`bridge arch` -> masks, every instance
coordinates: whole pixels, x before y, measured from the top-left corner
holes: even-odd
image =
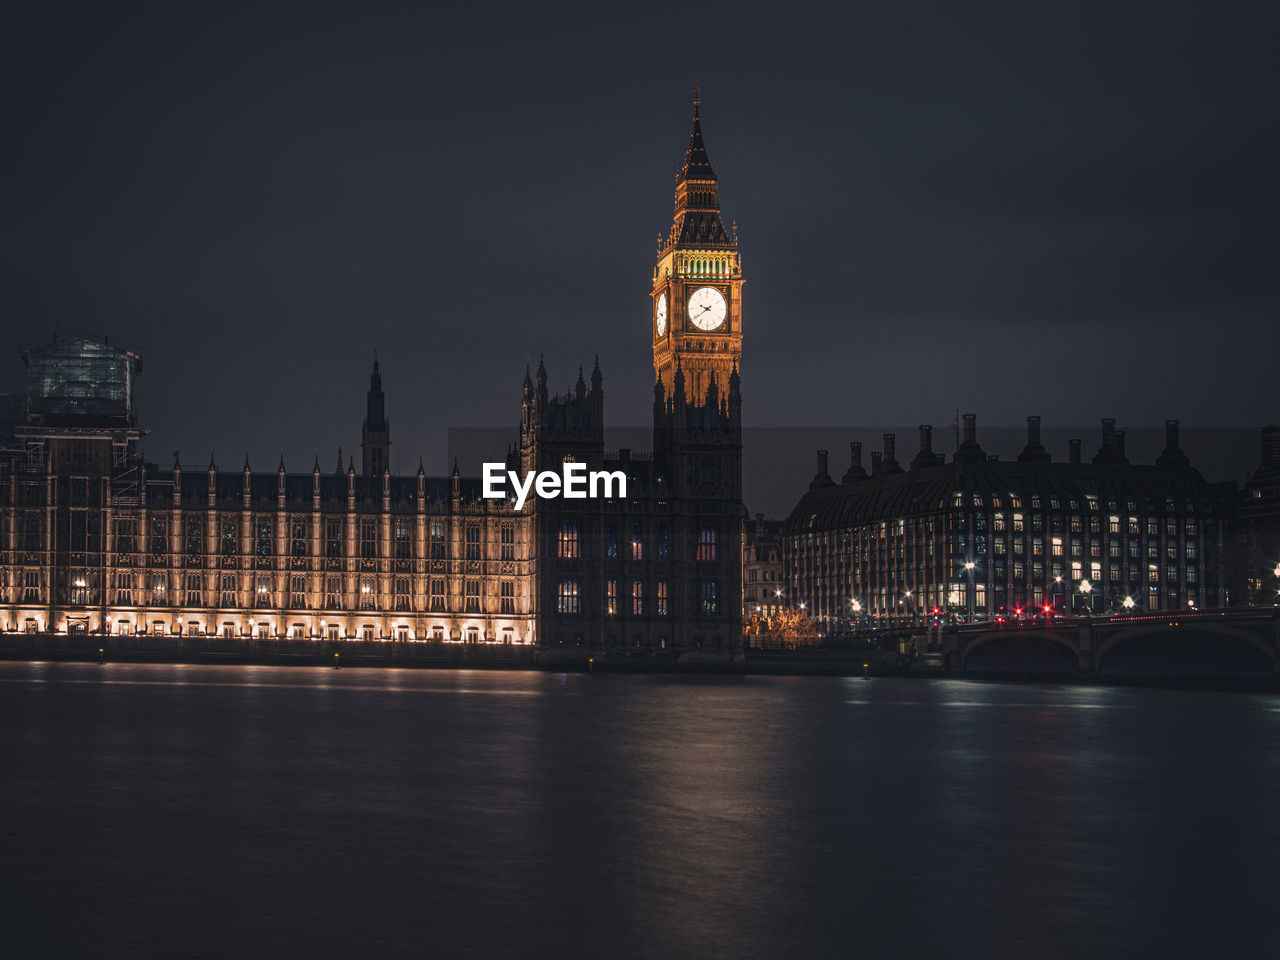
[[[1080,649],[1077,643],[1069,637],[1053,629],[1023,628],[987,631],[970,640],[962,649],[961,660],[961,669],[967,669],[969,659],[975,650],[998,639],[1032,638],[1048,640],[1064,648],[1074,657],[1079,657]]]
[[[1211,623],[1201,624],[1194,621],[1185,625],[1188,632],[1209,633],[1236,639],[1258,650],[1271,663],[1273,670],[1280,671],[1280,659],[1272,645],[1256,634],[1236,626],[1224,623]],[[1175,632],[1165,620],[1128,627],[1109,637],[1098,646],[1094,656],[1094,669],[1100,671],[1102,663],[1110,652],[1121,643],[1141,637]]]

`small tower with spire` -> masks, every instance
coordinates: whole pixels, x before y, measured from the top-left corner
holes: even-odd
[[[362,428],[362,475],[379,477],[389,469],[390,427],[385,411],[385,402],[379,365],[375,357],[370,380],[370,386],[367,395],[367,409]]]

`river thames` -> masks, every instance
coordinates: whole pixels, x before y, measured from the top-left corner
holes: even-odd
[[[893,679],[638,676],[503,672],[0,662],[4,939],[11,956],[357,957],[361,956],[838,957],[1275,956],[1280,871],[1280,698],[1261,694]]]

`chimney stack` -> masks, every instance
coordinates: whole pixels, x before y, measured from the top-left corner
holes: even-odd
[[[1027,446],[1039,446],[1041,441],[1040,433],[1040,416],[1027,416]]]
[[[894,433],[883,433],[884,453],[884,462],[895,461],[895,451],[896,437]]]
[[[971,413],[963,414],[963,433],[962,442],[966,444],[972,444],[976,442],[976,415]]]
[[[1165,420],[1166,434],[1166,446],[1156,459],[1156,465],[1164,467],[1186,467],[1190,465],[1190,460],[1180,448],[1179,420]]]
[[[1081,454],[1082,440],[1079,438],[1071,438],[1069,441],[1069,463],[1077,465],[1081,463]]]
[[[828,473],[828,451],[824,449],[817,451],[817,474],[823,475]]]
[[[919,427],[919,437],[920,449],[911,464],[911,470],[933,466],[941,459],[936,457],[932,450],[932,425],[922,424]]]
[[[872,473],[874,474],[879,471],[882,460],[882,453],[879,451],[873,451],[871,454],[871,463]]]
[[[851,466],[855,468],[862,468],[862,443],[859,441],[852,441],[850,445]]]
[[[1125,453],[1125,431],[1121,430],[1114,431],[1115,444],[1119,454],[1123,457]]]
[[[1113,447],[1115,444],[1115,418],[1102,418],[1103,447]]]

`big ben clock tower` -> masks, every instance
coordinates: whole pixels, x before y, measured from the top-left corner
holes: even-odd
[[[651,299],[651,322],[655,372],[670,397],[677,365],[683,372],[688,400],[701,403],[714,376],[721,396],[726,391],[731,373],[739,366],[742,342],[741,309],[742,270],[736,237],[726,231],[720,217],[717,177],[706,152],[700,127],[699,100],[695,92],[693,121],[688,149],[677,179],[673,222],[668,238],[661,246],[654,272]]]

